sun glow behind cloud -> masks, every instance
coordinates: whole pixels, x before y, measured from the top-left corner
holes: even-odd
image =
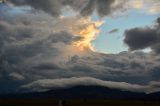
[[[81,39],[75,42],[74,41],[74,45],[81,51],[85,51],[83,50],[88,49],[94,51],[95,51],[93,45],[90,43],[97,38],[95,37],[99,34],[100,30],[99,27],[103,25],[102,24],[105,22],[101,21],[95,21],[95,22],[90,19],[92,18],[83,18],[79,20],[78,23],[72,25],[71,30],[72,33],[77,36],[81,37]],[[81,24],[82,25],[77,25],[77,24]]]

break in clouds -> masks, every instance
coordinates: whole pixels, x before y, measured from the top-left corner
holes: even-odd
[[[8,0],[6,4],[0,4],[0,93],[10,93],[28,91],[42,91],[64,87],[70,87],[78,85],[96,85],[119,89],[140,92],[146,92],[146,93],[158,91],[160,90],[160,58],[159,54],[160,48],[159,49],[160,41],[160,18],[155,19],[155,25],[142,28],[139,27],[131,29],[127,29],[124,33],[124,43],[129,47],[129,51],[122,52],[118,54],[105,54],[93,51],[87,48],[83,51],[79,51],[77,47],[75,47],[75,42],[84,41],[86,38],[82,36],[77,36],[71,29],[73,26],[79,29],[75,30],[87,29],[89,25],[93,26],[93,22],[90,20],[85,21],[86,17],[88,17],[96,11],[100,17],[109,16],[115,13],[126,9],[127,0],[118,1],[120,0],[38,0]],[[69,7],[79,14],[71,17],[60,17],[63,15],[61,10],[66,7]],[[137,50],[144,49],[147,48],[152,48],[152,53],[145,53]],[[115,30],[114,32],[119,30]]]

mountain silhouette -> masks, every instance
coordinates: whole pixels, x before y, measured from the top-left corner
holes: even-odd
[[[148,94],[136,92],[127,91],[123,91],[121,90],[108,88],[100,86],[75,86],[75,87],[60,89],[56,89],[44,92],[37,92],[29,93],[17,94],[13,94],[1,95],[0,98],[4,98],[5,99],[9,98],[9,99],[13,98],[16,99],[14,98],[20,99],[18,98],[25,99],[33,98],[44,99],[48,98],[63,99],[101,99],[118,100],[138,100],[155,101],[160,101],[160,92],[159,92]]]

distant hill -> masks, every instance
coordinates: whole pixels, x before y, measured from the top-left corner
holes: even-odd
[[[16,94],[1,95],[0,98],[6,99],[9,98],[9,99],[14,98],[26,99],[35,98],[41,99],[45,98],[65,99],[102,99],[119,100],[138,100],[155,101],[160,101],[160,92],[148,94],[143,93],[139,93],[135,92],[125,91],[115,89],[105,88],[107,87],[95,86],[77,86],[75,87],[63,89],[58,89],[52,90],[45,92],[36,92],[32,93]]]

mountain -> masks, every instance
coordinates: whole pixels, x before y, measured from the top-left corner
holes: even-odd
[[[132,92],[128,91],[124,91],[116,89],[112,89],[104,87],[98,86],[77,86],[75,87],[63,89],[57,89],[44,92],[25,93],[21,94],[15,94],[1,95],[0,98],[6,99],[9,98],[9,99],[14,98],[14,99],[17,98],[25,99],[34,98],[43,99],[47,98],[64,99],[102,99],[119,100],[138,100],[155,101],[160,101],[160,92],[148,94],[142,93]]]

